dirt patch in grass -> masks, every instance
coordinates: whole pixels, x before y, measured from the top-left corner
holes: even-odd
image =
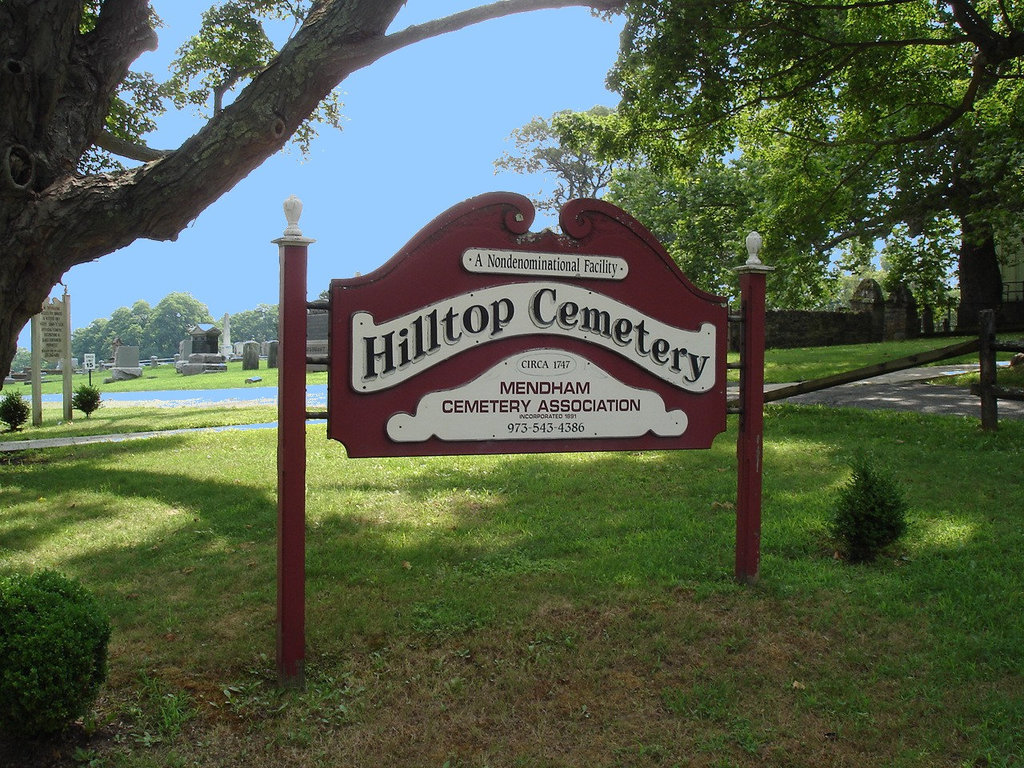
[[[914,626],[874,638],[869,631],[846,636],[841,628],[815,626],[803,619],[815,607],[786,605],[761,595],[734,592],[700,598],[679,589],[658,600],[634,604],[627,598],[610,605],[576,605],[559,596],[542,605],[530,620],[512,628],[489,627],[445,636],[420,632],[374,648],[364,647],[338,658],[310,658],[304,693],[280,693],[265,658],[229,682],[204,681],[172,667],[151,671],[162,697],[186,693],[194,712],[180,733],[140,746],[143,716],[118,724],[116,699],[125,689],[110,691],[100,703],[100,715],[115,722],[90,741],[72,731],[45,768],[71,768],[74,752],[112,759],[127,749],[147,752],[153,765],[171,763],[246,767],[363,765],[414,766],[742,766],[856,766],[895,763],[906,750],[930,755],[929,765],[954,765],[955,743],[936,743],[918,718],[927,714],[905,694],[891,667],[926,640]]]

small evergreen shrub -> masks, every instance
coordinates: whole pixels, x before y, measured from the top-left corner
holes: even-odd
[[[83,412],[87,418],[96,410],[101,406],[101,394],[98,388],[85,384],[76,388],[72,397],[72,407]]]
[[[8,425],[9,431],[13,431],[17,430],[28,420],[29,412],[29,405],[19,394],[13,391],[7,391],[0,399],[0,420]]]
[[[906,515],[908,506],[902,491],[893,475],[862,454],[851,461],[852,475],[848,482],[840,489],[831,520],[830,531],[837,541],[841,552],[850,562],[865,562],[874,560],[883,549],[898,540],[907,531]]]
[[[54,572],[46,571],[30,575],[15,575],[0,579],[0,730],[16,738],[33,738],[55,732],[87,712],[107,675],[107,647],[110,634],[109,620],[92,595],[80,584]]]

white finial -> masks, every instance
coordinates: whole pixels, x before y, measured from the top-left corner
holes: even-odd
[[[747,236],[745,241],[746,249],[748,253],[748,258],[745,265],[752,266],[757,266],[762,264],[758,257],[759,252],[762,246],[763,240],[762,236],[756,231],[751,231]]]
[[[302,232],[298,224],[302,211],[303,205],[300,199],[293,194],[286,199],[283,204],[284,213],[288,224],[284,231],[284,236],[302,236]]]

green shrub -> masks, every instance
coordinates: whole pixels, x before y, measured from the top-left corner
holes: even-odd
[[[80,584],[54,572],[45,571],[30,576],[14,575],[0,580],[0,729],[15,737],[31,738],[55,732],[89,710],[107,674],[107,646],[110,634],[109,620],[92,595]]]
[[[831,520],[830,531],[837,541],[841,552],[850,562],[864,562],[873,560],[886,547],[898,540],[907,530],[906,515],[908,505],[894,476],[888,471],[878,466],[865,456],[860,454],[851,461],[852,475],[848,482],[840,489]]]
[[[18,429],[27,421],[29,414],[29,404],[23,399],[21,395],[13,391],[7,391],[0,399],[0,420],[8,425],[10,431],[14,431]]]
[[[101,394],[98,388],[85,384],[76,388],[72,397],[72,407],[83,412],[87,418],[96,410],[101,406]]]

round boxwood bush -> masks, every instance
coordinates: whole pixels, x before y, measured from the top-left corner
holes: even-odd
[[[17,430],[27,421],[29,414],[29,404],[23,399],[21,395],[13,391],[9,391],[4,393],[0,399],[0,421],[9,425],[9,431],[13,431]]]
[[[92,595],[80,584],[54,572],[46,571],[30,575],[15,575],[0,579],[0,729],[12,737],[32,738],[56,732],[88,711],[106,677],[107,669],[107,647],[110,634],[109,620]]]
[[[903,536],[907,528],[906,516],[908,504],[894,475],[863,455],[858,455],[851,462],[852,474],[848,482],[840,489],[833,512],[830,529],[845,557],[852,562],[865,562],[873,560],[887,547]]]

